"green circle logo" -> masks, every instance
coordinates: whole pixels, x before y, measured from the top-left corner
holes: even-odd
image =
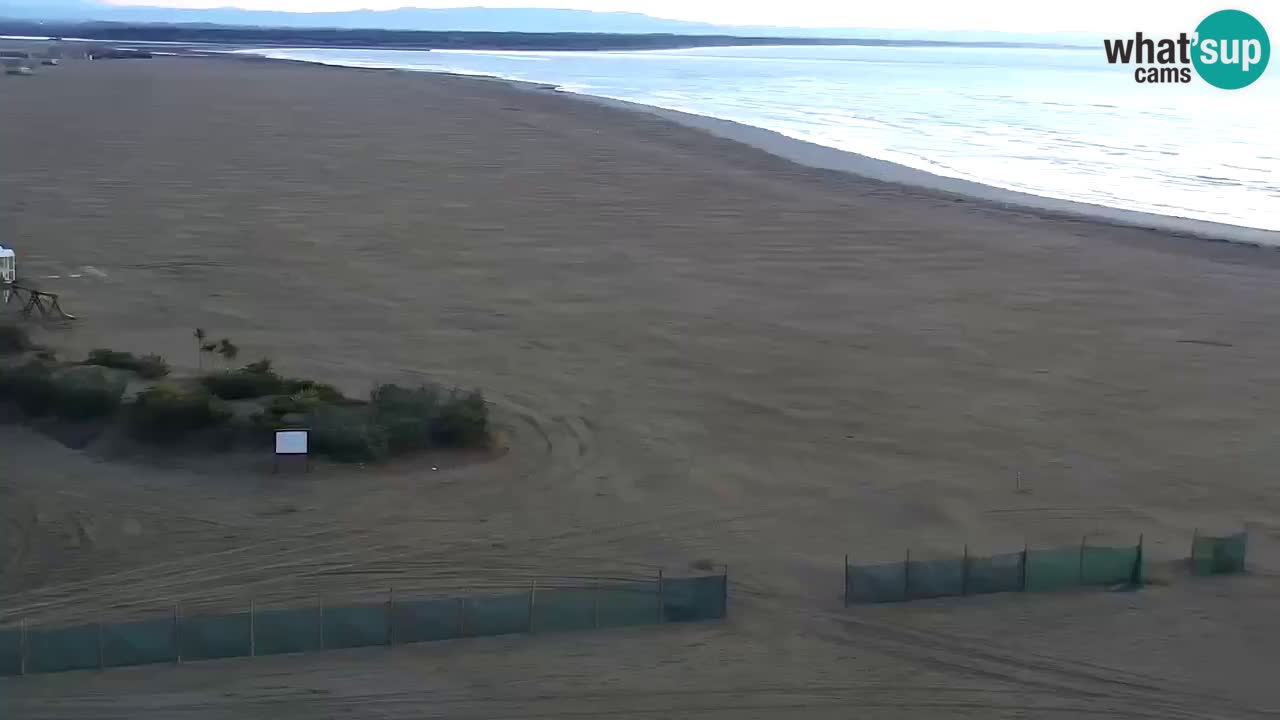
[[[1270,52],[1269,38],[1262,24],[1250,14],[1237,10],[1222,10],[1207,16],[1197,27],[1196,47],[1192,60],[1199,75],[1208,83],[1221,89],[1238,89],[1250,85],[1260,77],[1268,64]]]

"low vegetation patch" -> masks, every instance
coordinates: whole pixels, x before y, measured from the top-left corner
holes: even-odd
[[[132,371],[142,378],[147,379],[159,379],[169,375],[170,369],[163,357],[152,354],[139,357],[127,352],[121,352],[108,349],[95,349],[90,352],[84,364]]]
[[[60,367],[53,363],[42,360],[32,360],[18,366],[0,369],[0,400],[14,401],[27,416],[41,417],[52,413],[66,420],[81,421],[107,417],[113,414],[120,406],[125,384],[99,368],[79,367]]]
[[[233,415],[227,406],[202,388],[189,388],[171,384],[161,384],[139,393],[129,409],[129,419],[136,436],[147,441],[165,443],[176,442],[191,432],[218,425],[227,421]]]
[[[5,324],[0,324],[0,354],[13,354],[25,352],[34,348],[26,331],[17,325]]]
[[[53,368],[47,363],[37,360],[31,360],[21,365],[7,368],[0,372],[0,397],[15,402],[27,416],[43,416],[51,410],[54,401]]]
[[[367,400],[347,398],[336,387],[309,379],[281,377],[267,359],[186,379],[155,383],[125,403],[128,373],[153,382],[169,376],[170,368],[162,357],[95,348],[81,363],[59,363],[51,350],[19,364],[0,364],[0,401],[15,403],[27,417],[52,416],[77,423],[121,417],[134,438],[151,443],[173,444],[199,432],[221,450],[246,441],[255,446],[269,445],[275,431],[286,428],[309,429],[311,451],[339,462],[371,463],[421,451],[483,447],[489,438],[488,410],[481,392],[426,385],[411,388],[387,383],[374,389]],[[21,329],[0,325],[0,350],[26,353],[35,348]],[[208,343],[202,330],[196,331],[201,353],[215,352],[228,362],[239,352],[229,340]]]
[[[118,377],[114,377],[98,367],[70,367],[53,373],[51,377],[53,388],[53,410],[60,418],[76,421],[82,421],[112,416],[120,406],[126,383]]]
[[[265,359],[239,369],[214,372],[203,377],[202,384],[214,395],[225,400],[237,400],[261,398],[286,392],[286,385],[284,380],[272,370],[270,361]]]

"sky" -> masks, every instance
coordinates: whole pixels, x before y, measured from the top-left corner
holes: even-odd
[[[250,9],[307,12],[364,9],[391,9],[404,6],[431,7],[487,6],[492,7],[550,7],[605,11],[631,11],[664,18],[730,25],[777,25],[797,27],[852,27],[942,30],[986,30],[1016,32],[1165,32],[1190,31],[1207,14],[1229,6],[1254,13],[1267,26],[1271,0],[1212,0],[967,0],[735,0],[452,0],[174,0],[106,0],[112,4],[199,8],[235,6]]]

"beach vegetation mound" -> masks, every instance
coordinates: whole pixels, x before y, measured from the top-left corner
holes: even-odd
[[[131,353],[99,348],[90,352],[83,364],[117,369],[128,370],[135,373],[141,378],[152,380],[163,378],[169,374],[170,368],[163,357],[153,354],[138,356]]]
[[[17,354],[33,349],[33,345],[24,329],[16,325],[8,324],[0,324],[0,354]]]
[[[216,450],[269,446],[278,429],[308,429],[311,452],[338,462],[373,463],[426,451],[448,451],[488,447],[490,436],[488,407],[481,392],[430,384],[407,387],[394,384],[377,385],[366,399],[347,397],[335,386],[310,379],[285,377],[277,373],[267,358],[240,367],[175,378],[162,357],[95,348],[83,362],[60,362],[53,351],[31,352],[34,348],[22,333],[8,346],[24,348],[21,355],[0,364],[0,403],[16,406],[26,418],[54,417],[74,424],[66,427],[87,427],[90,420],[99,431],[118,420],[128,436],[147,444],[211,447]],[[137,379],[144,381],[140,388],[129,385]]]
[[[32,359],[20,365],[0,368],[0,399],[14,402],[27,416],[40,417],[52,414],[64,420],[81,421],[111,416],[120,406],[125,388],[124,381],[98,368],[72,366],[62,367],[55,363],[40,359]]]
[[[224,423],[231,418],[232,412],[228,406],[200,387],[186,387],[175,384],[161,384],[140,392],[129,407],[129,422],[136,436],[142,440],[161,443],[174,443],[192,432]]]

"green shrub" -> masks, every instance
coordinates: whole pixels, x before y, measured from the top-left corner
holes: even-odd
[[[0,354],[12,354],[24,352],[32,348],[32,344],[26,331],[17,325],[5,324],[0,324]]]
[[[52,409],[55,398],[55,390],[52,374],[52,367],[42,362],[32,360],[20,366],[8,368],[0,377],[0,398],[5,398],[16,402],[26,414],[34,416],[44,415]]]
[[[384,430],[391,454],[441,447],[458,448],[480,445],[488,435],[487,407],[480,392],[442,391],[439,387],[429,385],[416,388],[404,388],[390,383],[376,388],[371,395],[370,409],[373,422]]]
[[[144,379],[159,379],[169,374],[170,369],[163,357],[154,354],[137,357],[131,353],[100,348],[91,351],[83,364],[133,371]]]
[[[390,453],[395,454],[430,448],[432,444],[433,424],[437,415],[439,404],[439,391],[436,387],[424,386],[415,389],[405,388],[392,384],[386,384],[376,387],[371,394],[370,407],[373,422],[385,431]]]
[[[231,417],[231,411],[221,402],[202,389],[188,389],[172,385],[158,385],[139,394],[131,407],[130,419],[135,432],[142,439],[158,442],[174,442],[190,432],[222,423]]]
[[[321,402],[335,404],[342,404],[350,401],[334,386],[307,379],[287,378],[282,380],[281,392],[290,395],[295,395],[299,393],[313,393]]]
[[[309,443],[312,451],[339,462],[380,462],[390,456],[386,435],[383,429],[371,423],[367,413],[361,409],[351,408],[321,407],[310,416]]]
[[[120,405],[125,386],[124,382],[110,376],[100,368],[67,368],[54,374],[52,380],[54,390],[53,409],[58,416],[70,420],[86,420],[112,415]]]
[[[212,373],[201,379],[204,386],[214,395],[225,400],[234,400],[258,398],[281,393],[283,388],[282,378],[269,370],[262,372],[243,367],[242,369]]]
[[[477,390],[466,392],[454,391],[442,405],[433,425],[432,436],[433,441],[437,446],[456,448],[481,446],[488,436],[488,410],[481,392]]]

